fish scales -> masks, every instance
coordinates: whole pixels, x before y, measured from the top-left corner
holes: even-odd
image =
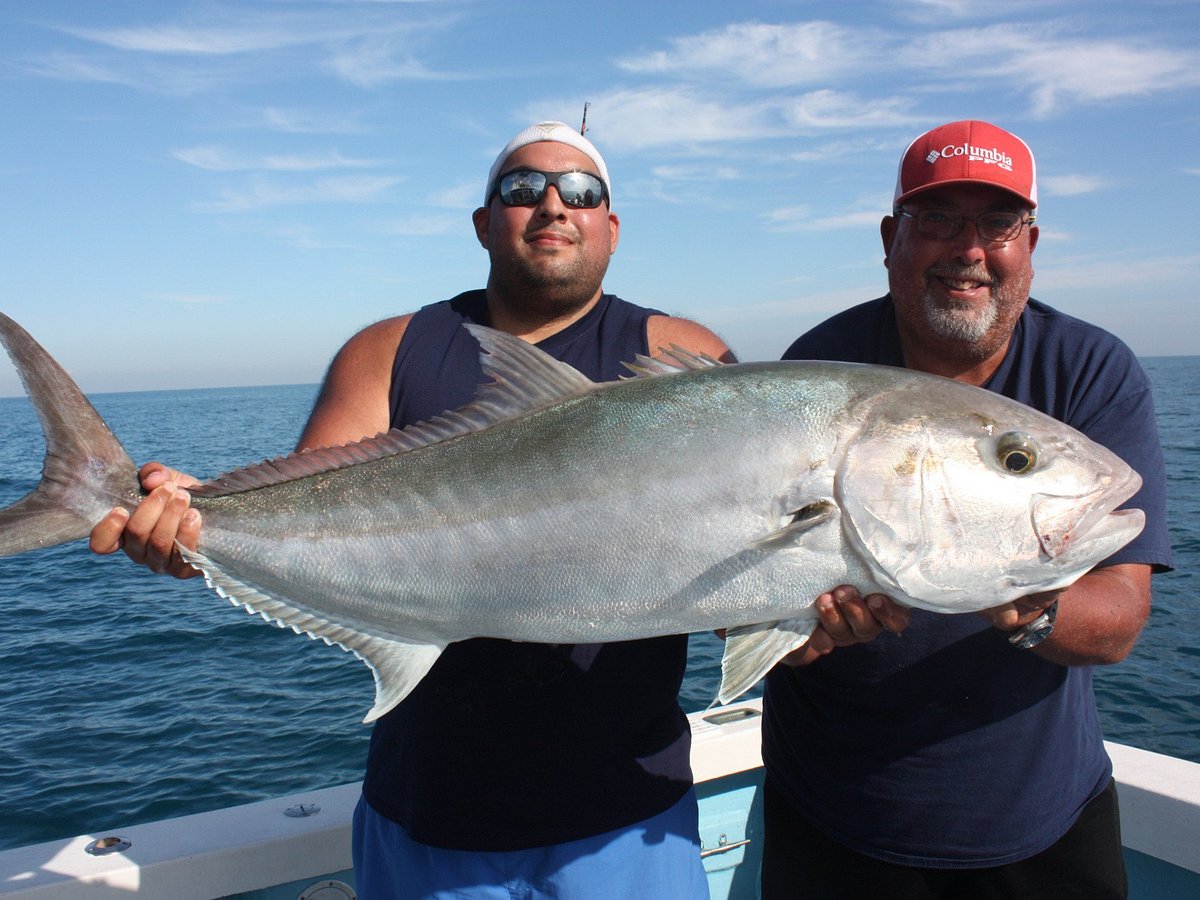
[[[649,379],[616,391],[598,390],[584,402],[561,404],[471,435],[363,465],[237,495],[194,501],[204,516],[202,551],[225,570],[276,594],[284,587],[270,572],[288,570],[293,599],[310,607],[335,593],[357,622],[395,637],[426,637],[419,625],[455,610],[460,635],[565,642],[620,640],[636,637],[646,628],[700,630],[707,626],[701,589],[686,574],[710,569],[778,526],[783,510],[773,508],[779,484],[796,480],[810,468],[812,454],[797,454],[788,432],[829,435],[830,404],[816,423],[812,413],[819,408],[796,384],[786,402],[777,398],[772,414],[721,415],[721,409],[756,410],[746,399],[758,395],[781,397],[770,368],[732,367],[710,371],[675,388],[669,379]],[[726,588],[725,601],[751,619],[781,612],[769,569],[745,572]],[[498,624],[492,611],[511,597],[520,597],[524,616]],[[304,511],[304,515],[266,516],[264,508]],[[810,584],[823,583],[815,566],[806,568]],[[607,443],[602,467],[591,448]],[[743,445],[758,448],[749,456],[736,453]],[[637,467],[643,470],[636,483],[628,475]],[[637,620],[619,613],[637,607]],[[510,548],[529,545],[518,557]]]
[[[485,384],[475,403],[418,426],[348,446],[297,454],[222,475],[193,493],[204,523],[196,552],[180,549],[215,591],[270,621],[339,645],[364,658],[376,677],[376,701],[368,722],[402,701],[450,642],[479,636],[554,643],[604,642],[728,627],[720,700],[726,703],[753,685],[779,658],[804,643],[816,624],[813,598],[838,583],[886,592],[899,602],[944,613],[974,611],[1068,584],[1137,535],[1143,523],[1141,511],[1118,509],[1141,481],[1118,457],[1059,422],[997,394],[918,372],[842,363],[754,363],[725,366],[675,350],[666,361],[640,359],[630,380],[598,385],[516,337],[469,325],[484,349]],[[113,503],[133,507],[138,497],[134,465],[63,369],[12,320],[0,315],[0,333],[42,419],[47,440],[46,478],[27,498],[0,512],[0,553],[10,554],[84,536]]]

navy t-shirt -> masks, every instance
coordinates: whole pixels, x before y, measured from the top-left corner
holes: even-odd
[[[579,839],[633,824],[671,808],[691,786],[689,727],[677,699],[686,664],[687,635],[607,644],[549,645],[476,638],[449,645],[428,674],[399,706],[375,723],[362,791],[374,810],[400,824],[419,842],[444,848],[479,851],[518,850]],[[420,310],[409,322],[396,356],[392,390],[392,427],[404,427],[469,403],[483,379],[478,342],[461,326],[465,321],[489,325],[484,291],[473,291]],[[648,351],[645,320],[657,313],[605,294],[590,313],[537,346],[597,381],[614,380],[629,372],[620,364]]]
[[[768,773],[796,811],[832,837],[867,855],[902,864],[943,868],[995,866],[1027,858],[1053,844],[1072,825],[1083,807],[1108,784],[1112,765],[1103,748],[1089,666],[1064,667],[1009,645],[1005,635],[974,615],[945,615],[915,610],[909,628],[900,636],[885,633],[868,644],[842,648],[806,668],[778,666],[767,676],[763,754]],[[1117,453],[1143,477],[1143,489],[1124,505],[1145,511],[1145,531],[1104,564],[1136,562],[1166,570],[1172,561],[1165,517],[1165,473],[1148,378],[1130,350],[1113,335],[1031,299],[1018,323],[1007,356],[984,387],[1044,411]],[[785,352],[785,359],[822,359],[904,366],[892,299],[887,296],[842,312],[802,336]]]

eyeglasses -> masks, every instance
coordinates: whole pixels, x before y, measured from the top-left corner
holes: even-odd
[[[1025,224],[1032,225],[1036,220],[1036,216],[1022,217],[1020,213],[1001,211],[985,212],[973,217],[960,215],[948,210],[936,209],[923,209],[913,212],[900,207],[895,210],[896,214],[913,219],[918,233],[925,237],[937,240],[950,240],[958,235],[967,221],[973,222],[980,239],[993,242],[1007,242],[1016,238]]]
[[[519,169],[499,176],[489,196],[489,200],[498,192],[503,203],[509,206],[520,206],[531,205],[540,201],[551,184],[555,186],[563,202],[568,206],[590,209],[598,207],[608,197],[603,181],[595,175],[578,171],[550,172],[528,169]]]

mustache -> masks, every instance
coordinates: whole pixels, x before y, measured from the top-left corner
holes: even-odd
[[[982,265],[966,265],[940,264],[927,269],[927,276],[965,281],[975,281],[988,286],[994,285],[994,280]]]
[[[526,235],[532,237],[548,235],[553,235],[561,237],[574,242],[576,233],[574,230],[551,223],[543,225],[534,225],[526,230]]]

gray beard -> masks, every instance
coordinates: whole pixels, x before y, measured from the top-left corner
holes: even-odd
[[[933,297],[931,292],[924,295],[923,304],[926,321],[933,331],[943,337],[973,344],[978,342],[986,336],[995,323],[998,315],[997,301],[994,290],[986,306],[982,308],[969,304],[947,304]]]

